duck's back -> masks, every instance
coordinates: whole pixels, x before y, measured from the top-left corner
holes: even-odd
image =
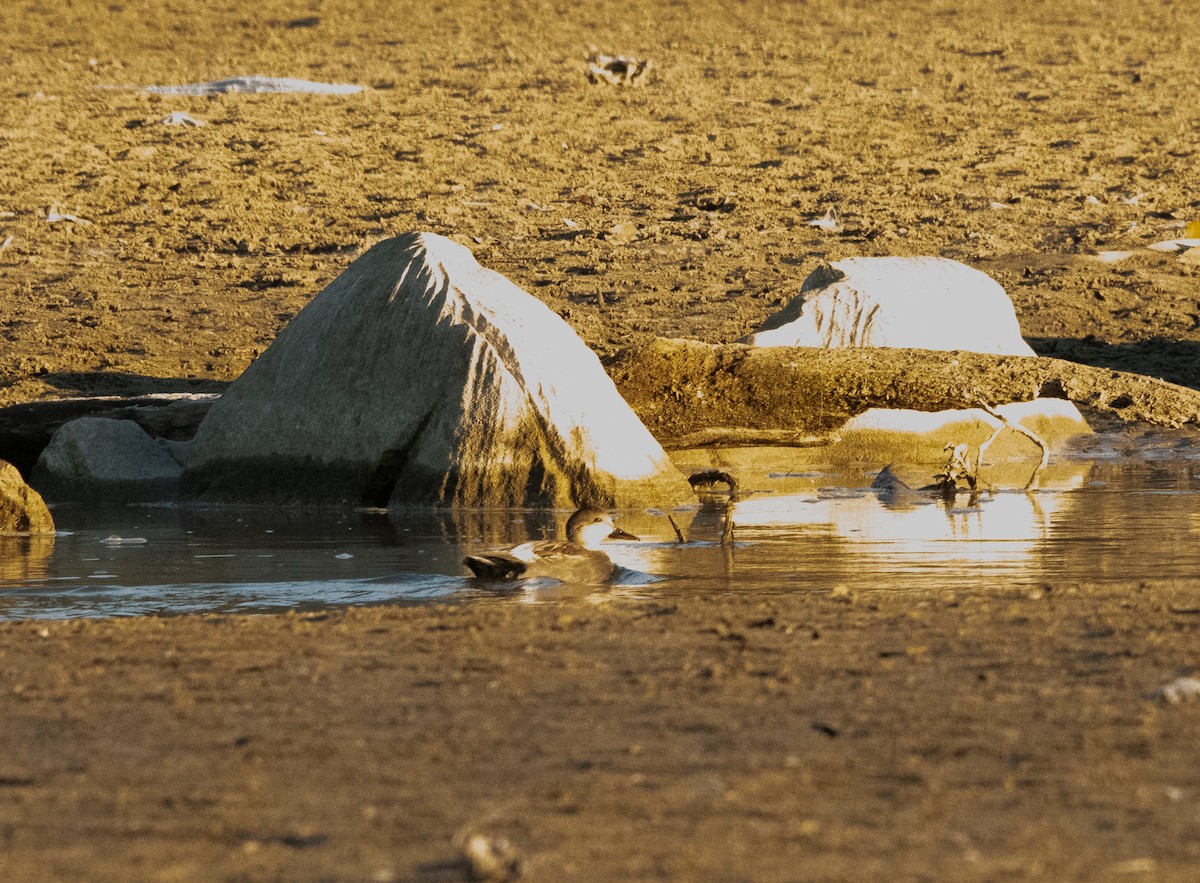
[[[522,544],[510,550],[467,556],[463,562],[477,578],[496,580],[547,577],[568,582],[601,582],[610,578],[615,566],[606,554],[568,541],[542,541]]]

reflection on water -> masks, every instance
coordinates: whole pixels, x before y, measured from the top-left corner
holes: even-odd
[[[765,476],[732,509],[734,544],[722,543],[727,515],[723,507],[621,514],[620,524],[644,540],[609,544],[612,557],[622,568],[615,586],[598,591],[593,587],[523,586],[502,594],[527,600],[574,595],[604,599],[701,591],[775,592],[824,591],[840,585],[853,590],[978,588],[1061,582],[1193,577],[1200,561],[1200,462],[1181,458],[1115,462],[1099,457],[1059,467],[1036,492],[1004,491],[983,495],[972,505],[963,494],[951,505],[924,494],[883,495],[868,488],[876,470],[837,474],[810,468],[802,473]],[[554,534],[565,513],[523,511],[302,513],[207,509],[131,508],[103,511],[62,508],[55,512],[61,530],[56,541],[0,536],[0,618],[105,616],[215,611],[253,611],[475,596],[485,591],[468,579],[460,562],[464,553]],[[688,541],[677,542],[675,525]],[[902,476],[919,485],[920,476]]]
[[[0,535],[0,586],[8,584],[19,584],[33,580],[43,579],[46,575],[50,557],[54,549],[55,538],[51,536],[12,536]]]

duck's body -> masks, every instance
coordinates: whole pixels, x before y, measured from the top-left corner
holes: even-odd
[[[573,514],[566,524],[567,540],[527,542],[507,550],[467,556],[463,562],[477,578],[495,580],[549,578],[571,583],[602,583],[611,580],[615,566],[609,557],[597,547],[605,540],[612,538],[638,539],[633,535],[615,527],[611,516],[605,512],[585,507]]]

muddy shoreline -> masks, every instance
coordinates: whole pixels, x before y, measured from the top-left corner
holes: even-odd
[[[919,596],[890,592],[691,596],[644,601],[602,594],[529,605],[514,600],[240,617],[218,616],[1,625],[5,751],[0,766],[0,867],[9,879],[262,879],[455,880],[456,839],[468,830],[506,836],[522,850],[528,879],[815,880],[882,879],[1190,879],[1196,865],[1194,739],[1200,703],[1169,705],[1149,696],[1195,647],[1195,609],[1187,587],[1162,583],[1129,587],[1080,584],[1015,593],[997,585]]]

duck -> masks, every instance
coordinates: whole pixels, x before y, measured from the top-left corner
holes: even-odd
[[[478,579],[501,581],[524,579],[549,578],[568,583],[599,584],[611,580],[616,567],[607,554],[598,547],[607,539],[639,540],[636,536],[615,526],[611,513],[584,506],[571,515],[566,524],[566,540],[532,541],[504,550],[466,556],[462,561]]]

